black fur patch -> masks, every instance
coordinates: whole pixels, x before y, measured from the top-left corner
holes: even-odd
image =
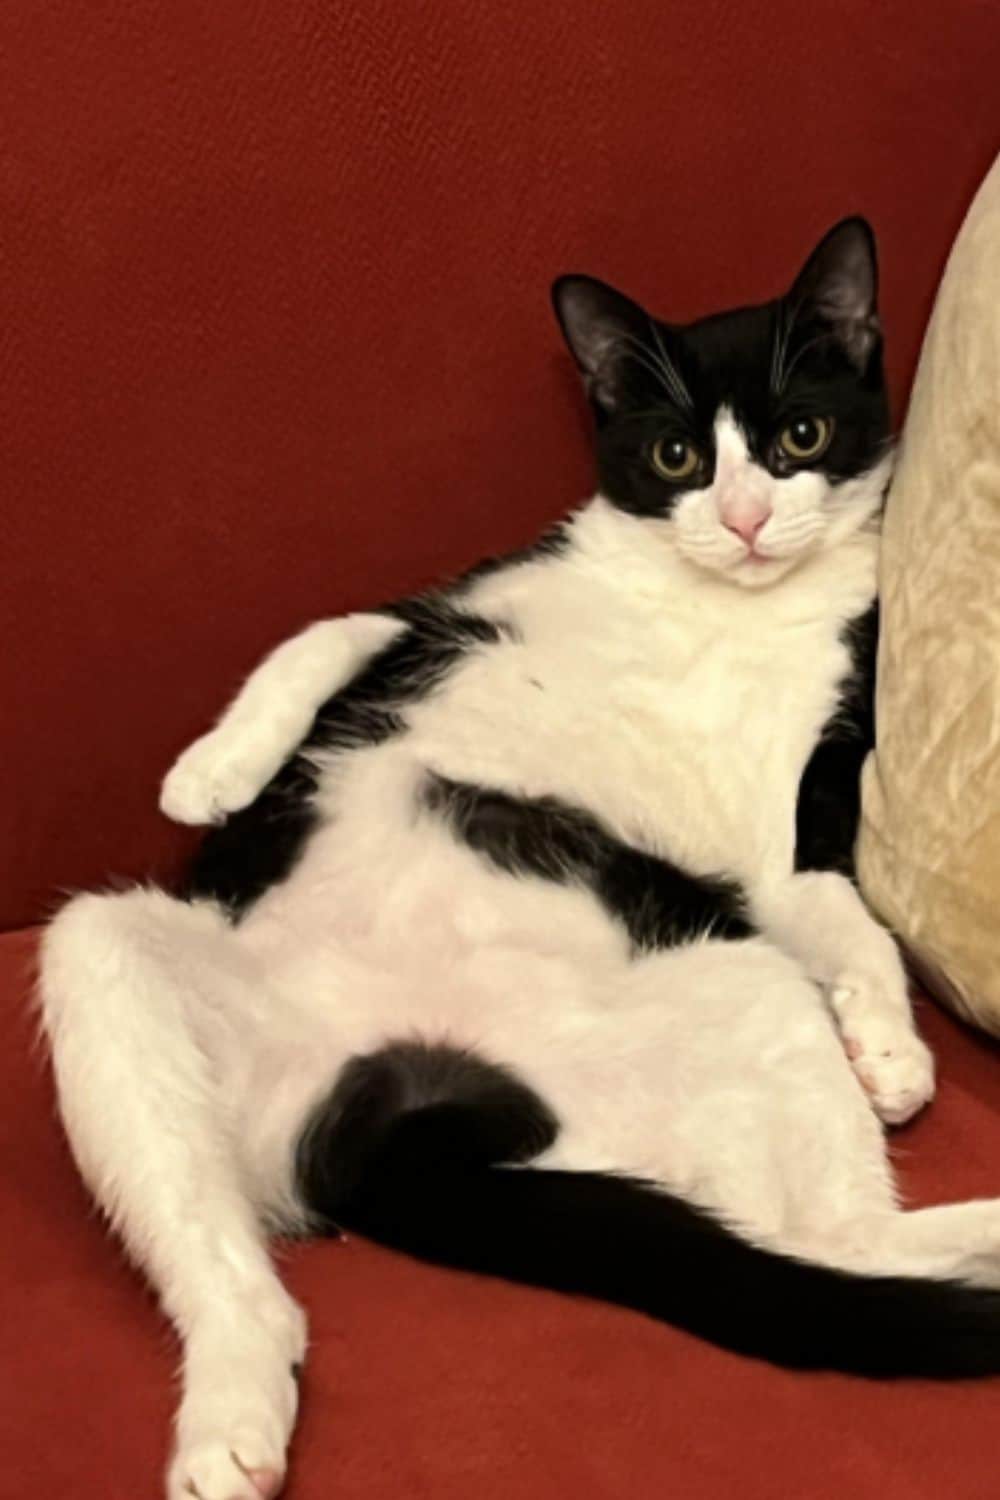
[[[293,869],[319,821],[311,800],[316,788],[315,770],[298,754],[281,768],[249,807],[230,815],[226,822],[205,832],[179,892],[185,900],[210,899],[220,904],[233,920],[237,920],[271,887],[283,881]]]
[[[337,749],[351,749],[378,744],[401,732],[405,728],[399,710],[429,694],[470,650],[499,642],[506,632],[503,626],[479,616],[455,608],[443,594],[429,594],[387,606],[378,612],[397,616],[410,627],[360,669],[356,677],[320,709],[306,746]]]
[[[554,1142],[559,1128],[554,1116],[536,1095],[507,1070],[451,1045],[404,1041],[389,1044],[373,1054],[353,1057],[344,1067],[330,1095],[315,1108],[303,1131],[296,1150],[296,1182],[302,1202],[325,1226],[335,1226],[344,1203],[360,1190],[373,1171],[390,1172],[393,1158],[391,1126],[404,1116],[422,1154],[460,1170],[500,1162],[521,1163],[538,1155]]]
[[[623,924],[637,951],[674,947],[709,932],[718,938],[743,938],[753,934],[743,896],[736,883],[723,879],[691,876],[669,862],[622,843],[591,814],[550,797],[531,799],[432,776],[421,793],[426,806],[445,818],[459,838],[510,874],[538,876],[552,881],[578,884],[590,889],[609,913]]]
[[[878,633],[878,606],[876,601],[866,613],[848,625],[845,638],[851,654],[851,667],[841,685],[839,702],[807,764],[800,783],[796,811],[795,871],[832,870],[853,878],[856,870],[854,852],[860,815],[862,765],[875,742],[874,689]]]
[[[404,730],[401,709],[432,691],[468,651],[496,643],[503,637],[503,627],[477,615],[456,609],[443,594],[431,594],[384,609],[405,622],[408,628],[361,667],[355,677],[320,708],[310,732],[298,753],[286,763],[251,805],[206,834],[195,857],[184,892],[189,898],[212,898],[238,919],[268,888],[286,878],[301,855],[318,820],[312,801],[318,778],[307,752],[319,749],[350,750],[376,745]]]
[[[317,1227],[344,1227],[433,1263],[617,1303],[696,1334],[731,1350],[795,1368],[831,1368],[866,1375],[952,1377],[1000,1373],[1000,1294],[951,1282],[854,1275],[775,1254],[741,1239],[711,1215],[648,1183],[601,1173],[534,1169],[525,1164],[554,1141],[558,1125],[545,1103],[510,1072],[454,1048],[406,1042],[351,1061],[306,1126],[296,1154],[299,1192]]]

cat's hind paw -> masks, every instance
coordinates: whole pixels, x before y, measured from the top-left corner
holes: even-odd
[[[196,1336],[194,1351],[188,1349],[184,1398],[178,1416],[176,1449],[167,1473],[166,1500],[274,1500],[285,1482],[287,1451],[297,1413],[298,1387],[295,1372],[305,1354],[305,1320],[300,1308],[282,1296],[269,1305],[265,1299],[236,1320],[228,1316],[216,1330]]]
[[[284,1454],[274,1452],[269,1444],[255,1432],[237,1432],[225,1440],[204,1442],[180,1453],[174,1463],[168,1482],[168,1500],[238,1500],[273,1500],[283,1486],[285,1467]]]

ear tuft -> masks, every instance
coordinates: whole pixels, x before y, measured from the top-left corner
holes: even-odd
[[[864,371],[881,333],[877,312],[877,260],[874,234],[865,219],[855,216],[841,221],[830,230],[810,256],[787,296],[798,312],[808,312],[830,325],[851,361],[860,371]]]

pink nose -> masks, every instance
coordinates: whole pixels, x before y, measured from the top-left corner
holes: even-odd
[[[762,513],[758,512],[739,516],[728,516],[723,513],[722,520],[724,526],[742,539],[748,546],[752,546],[757,536],[770,518],[771,512],[767,511]]]

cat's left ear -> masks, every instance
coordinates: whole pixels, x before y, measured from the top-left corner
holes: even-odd
[[[863,373],[880,338],[881,330],[877,312],[878,277],[875,238],[869,223],[861,217],[851,217],[841,221],[830,230],[812,253],[796,280],[786,299],[796,310],[797,315],[813,315],[830,326],[855,367]]]

